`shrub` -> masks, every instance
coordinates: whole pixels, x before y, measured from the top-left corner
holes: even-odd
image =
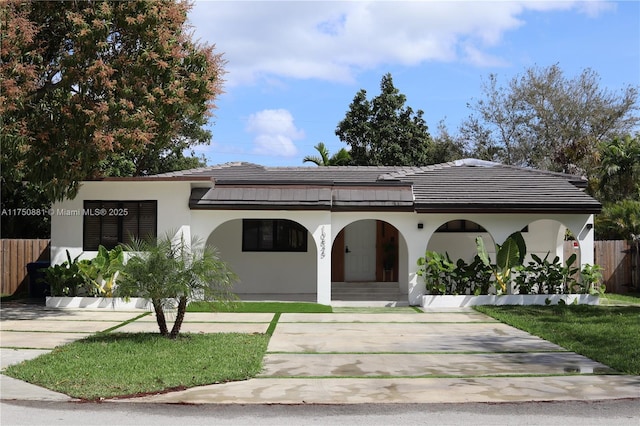
[[[550,252],[543,259],[533,253],[531,256],[533,260],[526,265],[522,265],[515,269],[518,273],[515,279],[516,288],[518,289],[519,294],[562,294],[573,291],[576,284],[574,276],[580,269],[572,267],[578,257],[573,253],[566,261],[564,265],[560,262],[559,256],[555,256],[552,262],[548,260]]]

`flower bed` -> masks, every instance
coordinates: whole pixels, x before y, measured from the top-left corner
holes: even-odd
[[[469,265],[463,258],[453,262],[447,253],[443,254],[428,250],[417,262],[418,267],[417,274],[424,280],[427,294],[422,296],[421,307],[459,307],[479,305],[507,305],[580,304],[598,304],[599,297],[605,290],[602,280],[601,269],[598,265],[585,265],[581,268],[573,266],[578,258],[574,253],[563,263],[558,256],[552,256],[550,252],[543,258],[531,253],[531,259],[525,266],[526,245],[520,233],[516,232],[507,238],[503,245],[495,245],[496,261],[492,263],[481,236],[476,237],[477,254]]]

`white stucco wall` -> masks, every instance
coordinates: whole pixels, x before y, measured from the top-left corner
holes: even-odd
[[[157,200],[157,224],[158,236],[170,230],[183,231],[186,239],[190,238],[189,233],[191,212],[188,206],[191,185],[187,182],[150,182],[128,181],[123,182],[104,181],[100,182],[83,182],[75,199],[56,203],[52,207],[54,213],[51,218],[51,264],[58,264],[66,260],[66,249],[70,252],[72,259],[81,254],[81,258],[93,258],[97,252],[83,252],[83,216],[79,214],[73,215],[67,212],[82,212],[84,200],[115,200],[119,201],[128,200]]]
[[[193,210],[192,215],[192,233],[206,239],[221,250],[223,259],[230,262],[241,280],[236,289],[237,293],[315,293],[318,303],[329,304],[331,299],[331,268],[330,241],[331,235],[330,212],[324,211],[226,210]],[[308,253],[256,252],[242,252],[242,218],[249,219],[288,219],[296,222],[308,229]],[[275,290],[268,290],[267,283],[277,286]]]
[[[232,269],[239,277],[239,283],[235,286],[233,291],[238,294],[283,293],[292,293],[313,294],[315,300],[317,269],[316,264],[317,252],[316,245],[312,235],[308,234],[307,252],[242,252],[242,219],[237,219],[224,223],[214,230],[207,239],[207,243],[217,248],[222,259],[229,263]],[[206,212],[210,214],[215,214],[215,212]]]
[[[84,200],[158,200],[158,235],[171,230],[184,232],[186,239],[192,234],[211,242],[221,250],[222,257],[230,263],[243,282],[237,288],[237,292],[260,293],[315,293],[318,303],[331,303],[331,247],[339,231],[349,224],[362,219],[383,220],[399,230],[399,287],[411,304],[418,304],[425,291],[423,282],[417,278],[417,259],[422,256],[427,248],[439,251],[448,251],[453,260],[462,257],[472,259],[475,252],[475,235],[447,233],[434,235],[436,228],[451,220],[462,219],[474,221],[484,227],[495,242],[500,244],[512,233],[529,225],[529,232],[524,234],[529,251],[544,256],[547,251],[560,253],[565,226],[578,238],[581,250],[581,264],[593,263],[593,227],[593,215],[585,214],[419,214],[413,212],[357,212],[246,210],[189,210],[188,203],[191,186],[203,184],[184,182],[133,181],[115,182],[83,182],[77,197],[54,205],[54,213],[59,210],[82,211]],[[309,231],[307,253],[276,253],[254,252],[245,253],[241,251],[242,237],[241,218],[268,219],[289,219],[299,223]],[[69,250],[72,256],[93,257],[96,252],[82,252],[83,220],[82,215],[53,214],[52,219],[52,240],[51,247],[52,263],[60,263],[66,260],[65,250]],[[484,242],[489,246],[491,241],[488,237]]]

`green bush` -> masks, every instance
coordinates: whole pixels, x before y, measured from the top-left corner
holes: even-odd
[[[471,294],[475,295],[488,294],[491,284],[491,270],[485,266],[479,256],[475,257],[473,263],[467,264],[463,259],[459,259],[453,264],[447,252],[443,255],[433,251],[426,251],[425,256],[418,259],[418,267],[417,275],[422,277],[430,294],[435,295],[460,295]]]
[[[61,264],[52,266],[44,270],[44,282],[49,283],[52,296],[85,296],[96,297],[100,296],[111,297],[116,283],[116,279],[124,266],[124,258],[123,249],[119,246],[109,251],[101,244],[96,258],[80,260],[78,256],[72,260],[67,249],[67,260]]]
[[[577,258],[576,254],[572,254],[563,265],[558,256],[554,256],[553,262],[548,260],[550,252],[543,259],[533,253],[531,256],[533,260],[526,265],[522,265],[516,268],[517,274],[515,281],[519,294],[560,294],[576,292],[577,282],[574,276],[580,269],[572,267]]]
[[[83,288],[85,283],[85,279],[80,272],[79,267],[78,257],[71,259],[68,249],[66,252],[67,260],[61,264],[51,266],[43,270],[44,277],[43,281],[49,284],[51,296],[64,296],[73,297],[78,295],[79,290]]]

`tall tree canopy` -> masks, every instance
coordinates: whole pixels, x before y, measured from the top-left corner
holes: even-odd
[[[185,24],[190,5],[187,1],[94,1],[26,2],[9,0],[3,4],[1,12],[2,32],[0,75],[0,99],[3,203],[24,180],[36,186],[52,201],[74,195],[79,181],[96,177],[115,167],[125,168],[125,173],[142,174],[157,172],[159,160],[173,157],[179,162],[184,160],[182,152],[195,144],[207,143],[211,134],[203,128],[214,105],[213,100],[221,92],[224,61],[212,46],[195,43]]]
[[[380,85],[381,94],[368,101],[365,89],[360,90],[355,96],[345,117],[338,125],[335,132],[339,139],[350,146],[351,163],[355,165],[410,165],[419,166],[432,163],[429,156],[429,150],[433,143],[421,109],[414,112],[411,107],[405,107],[406,97],[393,85],[392,76],[388,73],[382,77]]]
[[[527,70],[524,75],[514,77],[506,86],[500,86],[496,75],[492,74],[483,86],[484,97],[468,105],[474,113],[461,125],[460,134],[467,141],[475,156],[504,163],[570,173],[593,174],[597,163],[598,144],[616,136],[631,133],[640,121],[637,115],[638,87],[629,86],[618,92],[600,88],[598,74],[588,68],[575,78],[567,78],[557,64],[544,68],[533,67]]]
[[[617,137],[610,141],[602,143],[600,147],[600,178],[596,194],[602,202],[616,202],[628,199],[640,201],[640,133],[634,137],[627,135],[624,137]]]

